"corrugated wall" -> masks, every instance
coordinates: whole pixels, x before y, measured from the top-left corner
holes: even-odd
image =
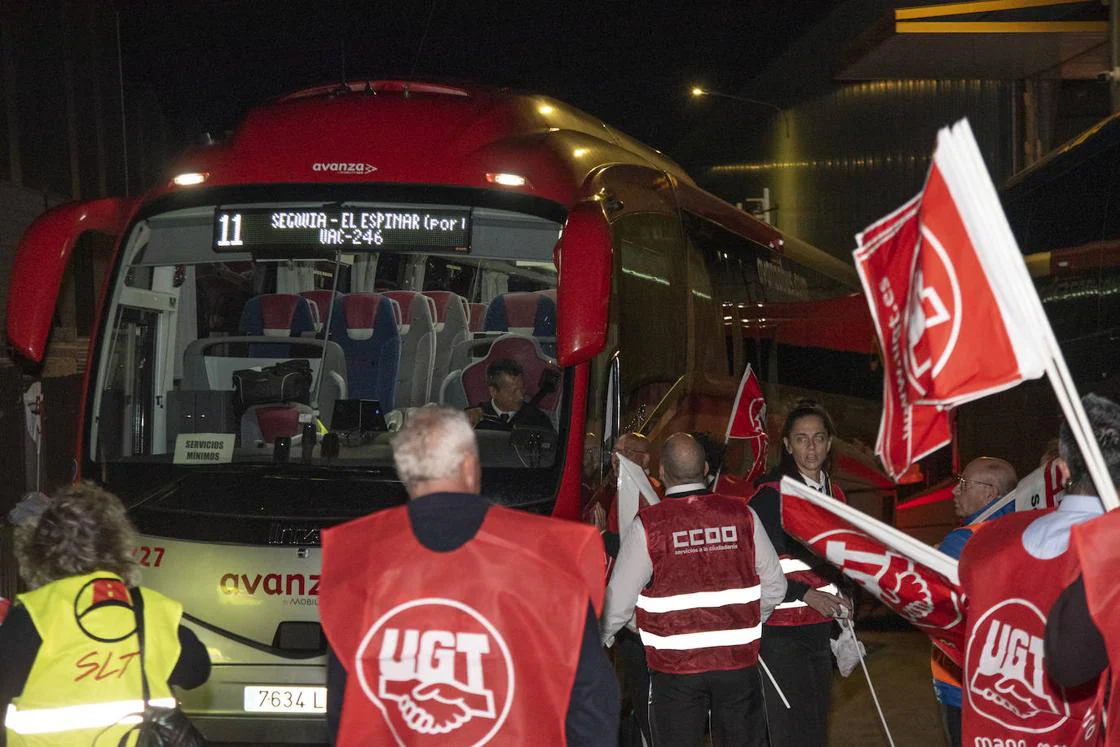
[[[778,208],[772,215],[777,227],[846,259],[854,247],[854,234],[910,197],[921,188],[938,128],[968,116],[997,184],[1012,175],[1018,113],[1011,105],[1021,84],[1009,81],[928,80],[839,83],[834,80],[837,65],[848,55],[855,41],[890,15],[896,6],[921,4],[921,0],[843,0],[827,18],[791,42],[785,52],[763,69],[743,72],[740,86],[729,85],[725,92],[763,101],[786,110],[781,117],[765,106],[721,98],[693,100],[698,126],[669,152],[705,187],[731,202],[759,196],[766,186]]]
[[[1015,84],[1003,81],[930,81],[894,81],[842,84],[829,93],[808,100],[774,117],[761,128],[745,130],[724,156],[694,170],[696,176],[704,185],[732,202],[759,195],[767,187],[777,208],[772,214],[773,222],[783,230],[829,251],[844,255],[854,247],[854,234],[916,193],[922,187],[938,128],[967,116],[979,141],[987,164],[998,184],[1013,172],[1012,104]]]

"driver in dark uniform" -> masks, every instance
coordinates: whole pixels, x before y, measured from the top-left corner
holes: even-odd
[[[550,418],[532,403],[525,401],[524,384],[521,365],[513,359],[503,358],[490,363],[487,369],[487,383],[490,396],[490,400],[474,407],[467,412],[476,430],[512,430],[514,426],[532,426],[545,427],[550,431],[555,431]]]

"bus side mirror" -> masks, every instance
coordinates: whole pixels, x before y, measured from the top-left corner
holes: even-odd
[[[599,201],[586,201],[575,205],[569,213],[555,252],[555,261],[558,269],[557,314],[557,359],[561,366],[575,365],[587,361],[602,350],[606,343],[613,260],[613,249],[610,228]]]
[[[42,362],[48,337],[52,327],[58,295],[71,253],[81,235],[87,232],[94,232],[119,235],[128,216],[132,202],[114,197],[92,201],[68,203],[57,207],[38,217],[26,230],[19,244],[10,277],[6,315],[8,341],[18,353],[37,363]]]

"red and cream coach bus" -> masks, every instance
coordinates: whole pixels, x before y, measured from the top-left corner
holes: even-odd
[[[318,623],[319,533],[323,527],[404,502],[405,492],[395,478],[387,435],[415,407],[436,401],[464,408],[487,400],[487,364],[507,357],[522,365],[526,390],[554,428],[479,432],[486,496],[503,504],[574,519],[584,496],[602,480],[603,456],[620,428],[637,421],[652,433],[684,428],[722,434],[738,378],[751,355],[748,308],[837,295],[858,289],[852,270],[703,192],[669,159],[578,110],[546,97],[490,89],[394,81],[364,82],[297,92],[251,111],[227,141],[188,152],[176,163],[168,183],[135,200],[107,199],[64,205],[43,215],[27,231],[18,250],[8,303],[8,339],[21,356],[42,359],[67,258],[85,232],[113,235],[116,247],[91,345],[77,445],[78,470],[123,497],[143,537],[137,552],[146,583],[183,602],[188,623],[207,646],[216,665],[207,686],[182,695],[185,709],[211,739],[312,742],[324,739],[324,640]]]

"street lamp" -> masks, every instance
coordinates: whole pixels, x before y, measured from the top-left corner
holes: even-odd
[[[773,103],[736,95],[732,95],[694,85],[691,89],[691,95],[696,98],[707,96],[725,98],[750,104],[762,106],[775,110],[784,124],[786,137],[790,137],[790,130],[787,112]]]

